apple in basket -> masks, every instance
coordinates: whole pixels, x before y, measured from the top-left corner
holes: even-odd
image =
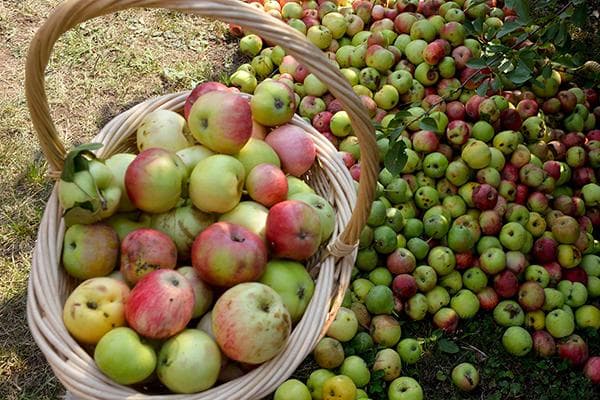
[[[299,261],[305,260],[315,254],[318,249],[321,242],[321,222],[318,213],[309,205],[301,201],[295,200],[286,200],[275,205],[271,208],[267,217],[266,228],[266,238],[274,257],[283,258],[287,258]]]
[[[217,222],[208,227],[197,236],[192,247],[192,264],[197,271],[200,278],[210,284],[223,287],[230,287],[243,282],[255,281],[263,274],[268,260],[267,246],[263,240],[256,234],[244,227],[226,222]]]
[[[247,282],[235,286],[227,290],[217,301],[212,311],[212,328],[215,338],[221,349],[228,358],[241,362],[251,364],[257,364],[262,363],[276,356],[284,347],[291,332],[291,318],[279,294],[267,285],[255,282]]]
[[[125,317],[129,326],[144,337],[152,339],[166,339],[183,330],[191,319],[193,314],[195,303],[194,292],[192,286],[184,276],[174,270],[160,269],[152,272],[142,278],[132,290],[125,307]]]
[[[66,300],[63,310],[63,320],[66,328],[73,337],[80,342],[87,344],[96,344],[104,335],[113,328],[125,325],[125,305],[130,294],[130,290],[125,283],[118,280],[106,277],[99,277],[86,280],[76,287]]]

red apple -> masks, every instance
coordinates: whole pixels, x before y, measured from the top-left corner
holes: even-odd
[[[128,325],[141,335],[151,339],[165,339],[183,330],[191,319],[195,303],[193,288],[184,276],[173,270],[158,269],[150,273],[140,280],[132,290],[125,306],[125,315]]]
[[[302,201],[286,200],[275,205],[271,208],[267,217],[266,228],[266,238],[273,254],[276,257],[288,258],[299,261],[305,260],[315,254],[318,249],[321,242],[321,225],[319,216],[313,208]]]
[[[586,271],[582,267],[578,266],[573,268],[563,268],[562,272],[562,276],[563,280],[567,280],[573,282],[579,282],[587,286],[588,280],[588,276]]]
[[[557,345],[558,353],[560,358],[568,360],[574,366],[579,366],[584,364],[588,359],[588,348],[587,344],[584,339],[579,336],[580,335],[573,334]]]
[[[283,171],[295,176],[300,177],[310,169],[314,162],[316,157],[316,148],[314,143],[308,134],[302,129],[293,125],[288,124],[279,127],[270,132],[265,138],[265,142],[272,147],[280,158]]]
[[[217,222],[208,227],[197,236],[193,243],[191,253],[192,265],[197,271],[201,279],[213,285],[224,287],[230,287],[240,283],[257,280],[264,272],[268,258],[267,249],[263,240],[256,234],[242,226],[226,222]]]
[[[509,270],[504,270],[494,277],[494,288],[498,295],[503,298],[510,298],[516,295],[518,291],[519,284],[517,278],[513,272]]]
[[[540,356],[545,358],[550,357],[555,354],[556,350],[556,344],[554,338],[548,332],[544,330],[536,331],[532,334],[533,348],[536,354]]]
[[[186,120],[188,120],[191,108],[195,102],[199,97],[205,93],[212,91],[226,91],[230,89],[227,86],[221,83],[217,82],[205,82],[196,86],[190,93],[186,99],[184,107],[184,116]]]
[[[248,173],[245,182],[246,189],[250,198],[266,207],[270,207],[279,202],[286,200],[288,191],[288,184],[286,176],[283,171],[276,166],[271,164],[264,163],[256,166]]]
[[[532,251],[534,257],[538,263],[543,264],[550,263],[555,261],[557,256],[557,242],[551,238],[547,237],[539,237],[534,243]]]
[[[498,196],[498,193],[495,188],[488,184],[482,184],[473,188],[472,196],[473,202],[476,207],[481,210],[489,210],[494,208],[496,204]]]
[[[175,244],[171,238],[166,234],[158,230],[146,228],[141,228],[130,232],[123,240],[121,244],[120,267],[120,271],[124,279],[131,285],[135,285],[141,278],[155,270],[161,269],[174,269],[177,261],[177,249]]]
[[[590,357],[585,366],[583,370],[585,376],[593,383],[600,386],[600,356]]]
[[[493,310],[499,303],[499,297],[495,290],[491,287],[487,287],[476,294],[480,303],[480,307],[484,310],[489,311]]]
[[[412,275],[408,274],[400,274],[395,277],[392,284],[392,288],[395,295],[404,300],[408,299],[416,294],[417,290],[416,280]]]

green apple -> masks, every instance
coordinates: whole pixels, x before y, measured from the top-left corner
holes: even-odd
[[[314,282],[304,265],[294,261],[273,259],[267,263],[265,271],[261,277],[260,282],[274,289],[281,297],[284,304],[289,312],[294,323],[300,320],[306,309],[313,295],[315,286]]]
[[[557,288],[564,296],[565,300],[565,304],[569,305],[571,307],[579,307],[585,304],[588,296],[587,291],[585,285],[579,282],[573,282],[566,280],[564,280],[558,283]]]
[[[265,126],[277,126],[285,124],[291,120],[296,109],[296,100],[292,90],[282,82],[271,80],[265,80],[258,85],[250,102],[252,117],[259,123]]]
[[[510,250],[515,251],[519,251],[525,241],[526,237],[526,231],[524,227],[520,224],[516,222],[509,222],[503,226],[500,232],[499,237],[500,241],[504,247]]]
[[[274,394],[274,400],[312,400],[311,394],[308,388],[305,384],[300,381],[296,379],[289,379],[278,387]],[[297,3],[288,3],[285,5],[297,5]]]
[[[555,309],[547,314],[545,323],[546,329],[554,338],[560,338],[568,336],[572,334],[575,328],[575,321],[574,316],[570,313],[562,309]]]
[[[358,321],[353,311],[344,307],[340,307],[333,321],[327,331],[326,335],[342,342],[346,342],[350,340],[355,336],[358,329]]]
[[[111,226],[104,224],[97,223],[86,225],[76,224],[69,227],[65,232],[63,249],[62,254],[62,263],[69,275],[81,280],[108,275],[116,266],[119,253],[119,241],[117,233]]]
[[[463,283],[466,288],[474,292],[474,293],[478,293],[484,289],[488,285],[488,280],[487,276],[480,268],[476,267],[471,267],[464,272],[463,277]]]
[[[531,336],[524,328],[517,326],[510,326],[505,332],[502,337],[502,343],[505,349],[511,354],[517,356],[523,356],[530,352],[533,346],[533,341]]]
[[[480,378],[478,370],[470,363],[462,363],[453,368],[451,376],[453,382],[460,390],[468,392],[474,390],[479,383]]]
[[[428,305],[428,311],[430,314],[434,314],[440,309],[445,306],[449,304],[450,300],[450,296],[448,292],[444,287],[440,286],[433,287],[433,289],[426,293],[426,297]]]
[[[246,175],[257,165],[266,163],[274,165],[280,168],[281,164],[279,157],[273,148],[263,140],[251,137],[238,153],[233,156],[243,164]],[[208,157],[206,156],[201,159]]]
[[[388,348],[379,351],[376,355],[374,364],[372,368],[374,372],[377,371],[382,370],[384,373],[383,377],[384,381],[391,381],[399,376],[401,371],[401,358],[397,352],[390,348]]]
[[[403,362],[407,364],[415,364],[422,357],[423,351],[421,344],[416,339],[412,338],[407,338],[400,341],[397,345],[396,350],[399,354]]]
[[[461,289],[452,297],[450,303],[450,307],[456,311],[460,318],[465,319],[471,318],[475,316],[479,310],[480,304],[478,299],[476,295],[471,291],[467,289]]]
[[[423,391],[421,387],[418,382],[414,379],[409,377],[399,377],[392,381],[389,386],[388,391],[388,400],[423,400],[424,396]]]
[[[114,179],[113,183],[117,185],[121,190],[121,196],[118,207],[118,211],[131,211],[135,210],[135,206],[131,202],[124,185],[124,179],[127,168],[135,158],[135,154],[123,153],[118,153],[105,160],[105,164],[112,172]],[[193,146],[179,151],[196,148],[198,146]],[[192,170],[188,169],[188,177]]]
[[[95,347],[94,352],[94,359],[98,367],[103,373],[116,382],[123,385],[129,385],[139,383],[147,379],[154,371],[157,365],[157,356],[152,346],[144,342],[140,337],[133,329],[126,327],[118,327],[105,334]]]
[[[317,369],[311,373],[307,381],[307,386],[309,390],[313,400],[323,400],[323,386],[325,382],[330,378],[334,377],[336,375],[334,373],[326,369]]]
[[[233,209],[240,201],[244,184],[245,170],[243,164],[235,158],[227,155],[217,154],[206,158],[198,163],[194,169],[190,177],[189,194],[194,206],[205,212],[213,212],[224,213]]]
[[[315,210],[319,216],[321,224],[321,241],[322,243],[328,240],[331,236],[335,227],[335,219],[336,215],[332,206],[325,198],[313,193],[298,193],[288,197],[289,200],[297,200],[305,202]]]
[[[313,351],[312,354],[315,361],[320,367],[332,369],[340,366],[345,358],[344,350],[341,344],[338,340],[328,337],[324,337],[318,342]]]
[[[596,306],[587,304],[580,307],[575,311],[575,316],[577,327],[582,329],[591,328],[595,330],[600,330],[600,310]]]
[[[525,315],[522,308],[517,302],[510,300],[504,300],[499,303],[494,309],[493,314],[494,319],[499,325],[507,327],[510,326],[522,326],[525,322]]]
[[[356,387],[365,387],[369,383],[371,375],[366,363],[361,357],[354,355],[346,358],[340,367],[339,371],[342,374],[349,377],[354,383]]]
[[[236,205],[233,209],[223,214],[219,218],[219,222],[227,222],[243,226],[256,234],[264,240],[265,240],[266,221],[268,214],[268,209],[259,203],[252,201],[242,201]]]

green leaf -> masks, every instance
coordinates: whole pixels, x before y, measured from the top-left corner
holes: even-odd
[[[551,23],[545,28],[544,32],[541,37],[542,41],[546,42],[550,42],[553,41],[557,34],[559,30],[559,26],[555,23]]]
[[[520,85],[528,81],[532,76],[532,72],[523,61],[519,61],[517,67],[512,71],[507,74],[509,80],[516,85]]]
[[[546,79],[550,78],[552,74],[552,68],[550,64],[546,64],[542,69],[542,76]]]
[[[407,161],[406,149],[406,145],[404,141],[400,140],[393,143],[384,158],[384,166],[390,171],[393,176],[398,176],[402,171]]]
[[[504,3],[509,7],[515,9],[516,13],[517,13],[518,19],[527,24],[531,19],[529,12],[529,6],[527,1],[521,0],[508,0]]]
[[[571,19],[574,25],[583,28],[588,17],[588,5],[584,2],[580,4],[575,9],[575,11],[572,18]]]
[[[478,18],[474,21],[473,22],[473,28],[476,34],[482,34],[483,32],[484,19],[482,18]]]
[[[487,67],[487,63],[485,59],[481,58],[476,58],[478,59],[470,59],[467,63],[466,65],[471,68],[477,69],[481,69]]]
[[[419,126],[422,130],[431,131],[439,133],[438,131],[438,127],[436,121],[432,118],[428,117],[423,119],[419,122]]]
[[[476,93],[480,96],[485,96],[489,88],[489,84],[488,82],[484,82],[476,89]]]
[[[448,339],[444,338],[443,338],[438,341],[438,346],[440,350],[441,351],[450,354],[455,354],[459,352],[460,350],[458,346],[452,341]]]
[[[558,47],[562,47],[567,43],[568,35],[567,25],[564,21],[560,26],[559,30],[554,41],[554,42]]]
[[[88,158],[96,158],[92,151],[100,149],[103,145],[100,143],[88,143],[76,147],[67,154],[61,176],[61,180],[68,182],[73,182],[75,173],[81,171],[88,169]]]
[[[510,21],[504,24],[497,34],[497,38],[501,38],[517,30],[523,26],[522,21],[517,20],[515,21]]]

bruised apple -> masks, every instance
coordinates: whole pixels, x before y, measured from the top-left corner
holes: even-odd
[[[142,228],[129,233],[124,239],[121,244],[120,271],[127,282],[131,285],[135,285],[142,277],[155,270],[163,268],[166,269],[174,269],[177,261],[177,249],[175,244],[169,236],[162,232],[154,229]]]
[[[130,290],[125,283],[118,280],[106,277],[99,277],[86,280],[74,289],[66,300],[63,310],[63,321],[68,331],[77,341],[87,344],[96,344],[107,332],[116,327],[125,326],[125,313],[124,308],[130,294]]]

